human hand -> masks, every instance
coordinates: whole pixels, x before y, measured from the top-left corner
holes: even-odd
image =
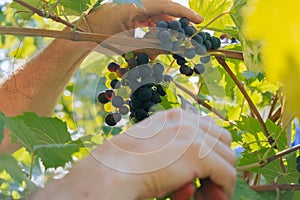
[[[234,152],[230,149],[231,137],[227,131],[217,126],[211,118],[202,117],[177,109],[166,111],[155,114],[136,125],[125,134],[116,137],[107,142],[92,154],[97,159],[107,166],[127,173],[126,177],[131,186],[136,188],[138,198],[158,197],[177,190],[176,196],[178,196],[178,189],[182,188],[186,191],[193,191],[188,183],[197,177],[202,178],[210,178],[214,184],[220,185],[228,198],[230,198],[232,194],[235,182],[235,170],[233,166],[235,161],[235,157]],[[206,186],[206,191],[215,191],[214,185],[211,184]],[[140,154],[143,156],[136,156]]]
[[[190,9],[183,6],[170,0],[143,0],[142,3],[144,7],[143,9],[132,4],[124,4],[118,5],[114,3],[108,3],[101,5],[98,9],[94,11],[86,17],[88,25],[92,32],[110,35],[114,35],[123,31],[133,29],[137,27],[144,26],[148,26],[150,27],[155,26],[155,23],[160,20],[165,20],[169,21],[174,17],[186,17],[192,22],[197,24],[202,22],[203,18]]]

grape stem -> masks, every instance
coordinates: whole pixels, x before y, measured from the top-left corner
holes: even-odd
[[[259,185],[251,186],[251,188],[257,192],[274,191],[280,190],[281,191],[286,190],[284,191],[289,190],[300,190],[300,184],[279,184],[275,183],[273,184],[263,185]]]
[[[198,97],[198,96],[193,93],[188,89],[183,86],[177,82],[175,81],[173,81],[176,87],[183,91],[191,97],[199,104],[203,106],[212,112],[216,115],[221,119],[228,122],[233,125],[235,125],[235,124],[226,118],[223,114],[216,110],[208,104],[203,100]]]
[[[38,15],[42,17],[49,18],[55,21],[63,24],[69,27],[74,28],[75,28],[75,25],[67,21],[52,13],[50,13],[50,14],[44,11],[40,10],[37,8],[21,0],[12,0],[15,2],[27,8]],[[84,31],[79,28],[76,28],[76,30],[82,31]]]
[[[249,105],[251,111],[253,112],[260,124],[266,137],[267,137],[270,144],[271,145],[272,145],[274,141],[272,137],[270,135],[268,131],[264,121],[258,110],[254,104],[252,100],[246,91],[243,85],[234,74],[226,62],[224,58],[225,57],[217,57],[219,56],[215,57],[219,64],[223,67],[234,82],[237,86],[247,101]]]
[[[254,168],[261,167],[265,166],[271,162],[286,155],[291,153],[300,149],[300,144],[299,144],[295,146],[282,151],[266,159],[266,161],[261,160],[255,163],[247,164],[249,165],[240,166],[235,169],[238,171],[247,171]]]

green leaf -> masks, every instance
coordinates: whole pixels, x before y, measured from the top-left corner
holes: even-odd
[[[79,146],[75,144],[41,144],[43,145],[38,145],[34,146],[35,153],[40,157],[46,169],[51,167],[56,168],[60,166],[64,166],[67,162],[72,161],[72,154],[78,151],[79,151]]]
[[[232,4],[232,0],[189,0],[189,5],[191,9],[192,9],[199,14],[204,17],[204,21],[199,27],[205,26],[207,24],[217,17],[219,15],[225,12],[229,11]],[[238,36],[236,29],[233,22],[231,18],[228,14],[222,16],[211,24],[208,28],[213,30],[216,29],[219,31],[230,34],[234,34],[234,36]]]
[[[4,170],[9,174],[14,181],[15,182],[22,183],[20,182],[25,181],[27,185],[28,189],[33,189],[36,187],[34,183],[30,181],[22,170],[19,166],[17,160],[16,162],[15,158],[10,155],[5,154],[1,154],[0,157],[0,172]]]
[[[59,3],[63,6],[65,13],[65,14],[70,15],[79,15],[83,12],[88,9],[90,2],[90,0],[60,0]]]
[[[282,128],[274,123],[274,122],[269,119],[266,122],[266,126],[269,132],[273,139],[276,139],[279,134],[282,130]],[[281,132],[281,136],[279,140],[276,145],[279,151],[281,151],[285,149],[286,149],[287,145],[287,140],[285,130],[282,134]]]
[[[13,8],[16,9],[17,13],[17,14],[20,18],[24,20],[28,20],[32,17],[34,13],[30,10],[22,5],[16,2],[13,2],[9,5]],[[41,1],[39,0],[22,0],[25,2],[29,4],[34,7],[39,8],[40,8],[41,4]]]
[[[239,175],[237,178],[235,189],[232,200],[257,200],[258,198],[257,193],[249,187],[249,186]]]
[[[2,141],[4,136],[4,115],[1,111],[0,114],[0,145]]]
[[[134,4],[142,8],[144,7],[141,0],[114,0],[115,3],[120,4]]]

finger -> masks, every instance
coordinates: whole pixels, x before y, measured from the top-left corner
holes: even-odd
[[[209,149],[207,152],[207,154],[211,152],[209,151],[214,151],[222,157],[229,163],[232,165],[234,165],[236,161],[236,157],[234,152],[230,147],[226,145],[222,142],[219,139],[207,134],[205,134],[205,135],[200,142],[201,143],[206,145]],[[200,146],[202,146],[201,144]]]
[[[195,194],[194,199],[199,200],[226,200],[228,199],[222,190],[222,188],[214,183],[209,179],[205,179],[201,180],[201,187],[198,189],[197,190]]]
[[[181,5],[178,3],[170,1],[162,0],[145,0],[142,2],[145,8],[144,13],[149,16],[165,14],[174,17],[184,17],[188,18],[191,22],[198,24],[202,22],[203,18],[199,15],[190,9]]]
[[[199,165],[200,167],[202,163],[202,168],[198,168],[198,173],[199,178],[204,178],[208,177],[215,183],[221,186],[227,197],[230,199],[232,195],[234,188],[236,177],[236,172],[235,168],[222,157],[212,150],[205,158],[205,163],[209,163],[205,166],[203,166],[203,159],[201,163],[201,159]],[[204,173],[205,175],[207,173],[207,177],[203,177]],[[201,151],[200,154],[202,153]]]
[[[195,188],[193,182],[191,182],[189,183],[172,193],[172,199],[175,200],[186,200],[190,199],[193,195],[195,191]]]

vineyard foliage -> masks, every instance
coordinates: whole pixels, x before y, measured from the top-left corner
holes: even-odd
[[[209,31],[216,36],[224,38],[222,49],[229,53],[227,57],[221,52],[215,51],[210,52],[212,60],[205,67],[205,73],[190,79],[178,73],[178,65],[172,65],[169,72],[175,82],[195,94],[193,98],[172,83],[166,88],[167,97],[162,101],[164,109],[181,106],[177,94],[181,94],[198,108],[201,113],[211,115],[222,126],[231,132],[233,140],[232,147],[237,155],[238,178],[233,199],[298,199],[300,194],[298,182],[300,175],[296,168],[296,159],[298,155],[300,130],[297,118],[300,114],[300,107],[297,100],[300,93],[300,61],[299,26],[300,19],[297,10],[300,4],[297,0],[291,0],[287,3],[279,0],[263,0],[259,1],[245,0],[189,0],[190,8],[204,17],[204,22],[196,26],[198,30],[202,29]],[[106,56],[94,50],[84,61],[64,91],[55,109],[53,117],[41,117],[34,113],[27,112],[17,116],[9,117],[0,112],[0,143],[3,138],[5,128],[9,130],[12,141],[22,143],[23,147],[11,155],[7,154],[0,154],[0,199],[12,198],[17,199],[27,196],[30,192],[52,180],[63,176],[73,163],[87,156],[90,150],[103,142],[104,138],[110,138],[127,130],[132,124],[126,117],[120,125],[113,127],[107,126],[103,118],[114,109],[111,105],[100,105],[96,100],[98,93],[106,89],[109,84],[109,73],[106,68],[107,64],[112,61],[123,62],[122,56]],[[42,37],[28,37],[0,34],[0,76],[2,81],[15,72],[20,64],[34,55],[53,40]],[[61,30],[65,26],[46,17],[40,17],[15,1],[11,3],[0,3],[0,25],[8,27],[30,27],[44,29]],[[101,0],[51,0],[47,1],[33,0],[22,0],[42,11],[54,14],[70,21],[80,18],[101,5]],[[195,97],[204,101],[228,120],[223,120],[207,107],[196,104]],[[143,8],[141,0],[115,0],[116,3],[133,3]],[[166,64],[171,63],[172,57],[168,55],[160,55],[157,59]],[[231,56],[230,52],[243,53],[243,59]]]

